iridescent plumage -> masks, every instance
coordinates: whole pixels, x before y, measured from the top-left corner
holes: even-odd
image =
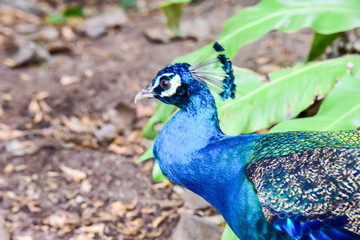
[[[159,72],[153,81],[136,96],[136,100],[145,97],[154,97],[168,104],[172,104],[181,108],[159,133],[155,141],[153,153],[163,173],[175,183],[183,186],[200,195],[219,211],[237,236],[242,240],[261,239],[267,240],[276,239],[328,240],[333,239],[360,239],[360,133],[356,131],[324,132],[294,132],[232,136],[224,135],[219,126],[216,105],[213,97],[209,91],[209,87],[224,99],[233,98],[235,90],[234,78],[230,62],[223,53],[223,49],[218,43],[213,46],[217,57],[193,66],[183,63],[168,66]]]

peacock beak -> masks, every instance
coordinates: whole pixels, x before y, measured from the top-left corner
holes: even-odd
[[[144,98],[149,98],[154,97],[155,93],[152,90],[152,86],[150,83],[149,85],[136,94],[135,98],[134,99],[134,103],[135,103],[139,100],[143,99]]]

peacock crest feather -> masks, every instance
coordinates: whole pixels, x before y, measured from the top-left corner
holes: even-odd
[[[235,97],[236,86],[234,82],[235,77],[233,73],[231,61],[225,56],[224,52],[224,48],[216,41],[213,46],[214,51],[211,51],[210,56],[206,57],[203,56],[199,62],[199,63],[189,67],[189,70],[194,79],[205,85],[209,86],[209,89],[220,95],[220,97],[224,100]]]

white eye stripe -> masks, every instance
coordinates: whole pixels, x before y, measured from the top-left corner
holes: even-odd
[[[175,74],[170,80],[170,88],[167,90],[162,92],[160,96],[163,97],[169,97],[175,94],[177,89],[181,84],[181,79],[179,75]]]
[[[151,88],[150,91],[152,91],[157,87],[159,86],[159,81],[161,77],[166,76],[171,76],[175,74],[172,73],[165,73],[157,77],[154,84]]]
[[[151,89],[152,92],[157,86],[158,88],[161,77],[166,76],[168,77],[173,76],[169,81],[170,83],[170,88],[161,92],[160,97],[169,97],[175,94],[177,89],[181,84],[181,79],[179,75],[178,74],[170,73],[165,73],[157,77],[155,83]]]

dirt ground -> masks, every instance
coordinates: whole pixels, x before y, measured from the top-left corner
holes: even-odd
[[[65,49],[50,53],[46,59],[31,61],[16,68],[8,67],[5,62],[9,57],[9,46],[17,39],[27,39],[12,29],[21,24],[28,24],[27,20],[16,15],[11,7],[2,8],[2,13],[9,16],[6,23],[1,24],[0,109],[0,227],[9,233],[9,239],[23,240],[46,239],[169,239],[184,209],[182,197],[173,192],[170,183],[154,183],[151,176],[152,161],[136,164],[136,160],[152,143],[141,138],[141,130],[149,116],[154,112],[156,101],[144,102],[135,107],[133,100],[136,92],[149,83],[159,70],[175,58],[197,49],[215,38],[220,32],[224,21],[245,6],[252,5],[256,1],[223,1],[207,0],[185,6],[182,21],[195,21],[198,17],[205,21],[209,30],[202,39],[174,39],[164,43],[149,39],[144,33],[147,29],[164,26],[164,15],[157,9],[127,12],[128,19],[124,26],[108,29],[106,35],[93,39],[76,30],[74,39],[67,41]],[[306,56],[312,36],[312,31],[305,30],[297,33],[288,35],[275,31],[253,44],[243,47],[234,61],[235,65],[252,69],[263,74],[295,63]],[[60,32],[65,25],[55,26]],[[47,26],[41,23],[38,32]]]

